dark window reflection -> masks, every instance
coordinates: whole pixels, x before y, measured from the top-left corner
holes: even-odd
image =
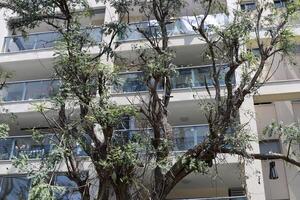
[[[80,192],[78,192],[78,187],[76,183],[68,178],[67,176],[63,175],[57,175],[55,178],[55,185],[64,187],[65,189],[65,190],[61,192],[58,192],[55,194],[55,198],[58,200],[81,200],[82,198]]]
[[[9,160],[11,157],[12,152],[13,148],[13,139],[9,138],[10,139],[0,139],[0,160]]]
[[[0,199],[3,200],[27,200],[28,198],[28,193],[30,185],[30,180],[25,177],[20,177],[22,176],[18,177],[0,177]]]

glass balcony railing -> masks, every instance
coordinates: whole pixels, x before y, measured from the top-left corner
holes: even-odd
[[[173,127],[173,151],[178,152],[182,152],[187,150],[202,142],[206,137],[208,133],[209,129],[208,130],[208,125],[189,125],[187,126],[177,126]],[[114,138],[115,142],[122,143],[126,143],[130,140],[134,140],[138,137],[140,137],[144,135],[151,135],[152,133],[151,129],[146,129],[140,130],[136,129],[134,130],[118,130],[115,135]]]
[[[28,200],[29,198],[29,192],[31,185],[31,180],[30,178],[23,175],[11,175],[9,176],[0,176],[0,199],[3,200]],[[55,190],[54,195],[54,199],[57,200],[80,200],[83,198],[78,190],[78,185],[67,176],[63,173],[57,173],[52,177],[52,181],[50,181],[50,177],[49,176],[49,181],[53,185],[59,186],[64,188],[64,190]]]
[[[208,86],[212,86],[211,71],[211,66],[200,66],[198,67],[185,67],[177,69],[177,74],[172,77],[171,79],[172,89],[194,88],[205,87],[206,82]],[[119,84],[116,86],[114,86],[114,93],[122,93],[135,92],[148,91],[144,81],[144,77],[142,72],[129,72],[127,73],[123,73],[119,74]],[[225,84],[225,74],[227,70],[227,65],[220,65],[221,71],[219,77],[220,84],[223,85]],[[234,76],[233,78],[232,77],[234,83]]]
[[[58,140],[52,135],[46,135],[41,143],[37,143],[31,136],[11,137],[0,139],[0,160],[10,160],[16,157],[16,158],[22,155],[26,155],[29,159],[40,159],[46,154],[50,153],[53,146],[53,141]],[[176,152],[181,151],[185,151],[191,148],[200,143],[204,140],[208,133],[208,125],[190,125],[188,126],[177,126],[173,128],[174,137],[173,142],[174,148],[172,149]],[[138,134],[142,135],[143,134],[151,134],[151,129],[141,130],[136,129],[134,130],[119,130],[115,132],[114,137],[114,141],[121,143],[125,143],[134,138]],[[85,156],[87,155],[78,143],[74,147],[74,154],[77,156]],[[86,140],[87,145],[91,143],[91,141],[87,135],[83,139],[87,139]]]
[[[14,52],[19,52],[29,50],[35,50],[39,49],[52,48],[59,39],[61,37],[59,33],[57,32],[44,32],[42,33],[37,33],[29,34],[25,37],[21,35],[11,36],[5,37],[3,52],[5,53]],[[86,34],[87,34],[96,42],[100,42],[102,39],[102,33],[101,28],[97,27],[98,28],[85,29],[81,31]]]
[[[174,137],[173,140],[174,147],[174,151],[185,151],[191,148],[204,141],[204,140],[207,136],[209,132],[209,128],[208,125],[199,125],[195,126],[182,126],[174,127],[173,130]]]
[[[55,79],[53,80],[39,80],[19,82],[7,83],[1,91],[0,89],[0,99],[4,102],[18,102],[34,100],[49,99],[55,96],[58,92],[61,84],[60,80]],[[208,86],[212,86],[211,72],[211,68],[212,67],[209,66],[195,67],[177,68],[177,74],[172,77],[171,78],[172,89],[179,89],[196,88],[205,87],[206,82]],[[112,93],[121,93],[138,92],[147,91],[147,88],[143,79],[144,77],[142,72],[131,72],[127,73],[119,73],[119,83],[113,86]],[[221,85],[225,85],[224,77],[227,70],[227,66],[222,64],[219,80]],[[233,83],[235,81],[233,76]],[[161,89],[160,85],[158,89]]]
[[[42,141],[38,143],[30,136],[11,137],[5,138],[0,139],[0,160],[12,160],[13,158],[17,158],[23,155],[27,156],[30,159],[39,159],[51,152],[54,146],[53,147],[53,142],[58,142],[57,137],[54,137],[56,136],[50,134],[45,136]],[[85,156],[87,155],[78,143],[76,143],[74,147],[73,152],[75,156]],[[91,141],[86,141],[90,144]]]
[[[15,157],[19,157],[22,155],[24,155],[31,159],[37,159],[41,158],[46,154],[50,152],[51,148],[50,139],[51,141],[52,136],[48,135],[50,136],[45,137],[41,144],[34,141],[31,136],[17,137],[11,137],[0,139],[0,160],[10,160],[14,158]]]
[[[134,23],[128,25],[123,32],[119,34],[118,39],[119,42],[145,39],[145,35],[150,38],[158,38],[162,36],[161,31],[159,25],[156,20],[147,21]],[[197,27],[201,20],[203,16],[185,16],[175,19],[171,21],[166,25],[167,31],[169,37],[173,36],[193,34],[196,34],[194,27]],[[205,28],[209,29],[212,25],[216,26],[220,26],[225,25],[228,21],[228,17],[223,14],[218,14],[214,15],[209,15],[206,20]],[[143,32],[144,34],[140,33]]]
[[[121,41],[125,41],[136,40],[145,39],[145,37],[141,32],[141,31],[145,33],[148,37],[161,37],[161,32],[157,22],[154,20],[150,20],[152,21],[135,23],[129,25],[126,28],[123,32],[119,34],[118,40]],[[187,21],[181,19],[177,19],[168,24],[167,27],[168,36],[173,36],[187,34],[195,34],[195,32],[192,27],[187,22],[186,24]]]
[[[2,101],[7,102],[16,101],[37,100],[44,99],[48,99],[55,96],[59,90],[60,82],[59,80],[39,80],[37,81],[18,82],[14,83],[7,83],[4,88],[0,91],[0,97]]]

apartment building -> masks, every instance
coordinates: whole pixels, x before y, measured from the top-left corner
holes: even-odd
[[[13,35],[7,24],[7,11],[2,10],[0,16],[0,44],[3,48],[0,54],[0,70],[12,72],[13,76],[1,92],[2,106],[0,117],[12,126],[8,138],[0,140],[0,199],[16,200],[28,198],[29,181],[20,171],[12,166],[12,158],[23,152],[30,157],[32,163],[38,163],[40,158],[45,152],[50,151],[49,141],[45,140],[45,146],[37,146],[26,130],[35,127],[48,127],[46,122],[35,109],[34,104],[39,103],[50,103],[46,100],[55,95],[61,81],[55,79],[53,67],[54,63],[53,48],[58,34],[47,26],[42,25],[30,31],[26,39],[21,35]],[[193,173],[182,180],[169,195],[168,199],[224,199],[240,200],[244,199],[263,200],[295,200],[300,199],[300,169],[289,165],[280,160],[256,161],[243,165],[236,156],[220,155],[217,173],[214,169],[207,175]],[[208,129],[205,117],[198,107],[198,102],[194,97],[195,91],[200,96],[207,97],[203,76],[208,73],[210,65],[197,53],[198,49],[204,48],[204,42],[199,39],[186,21],[187,17],[194,15],[194,0],[187,0],[188,4],[182,11],[174,26],[170,26],[170,36],[169,43],[171,48],[176,51],[175,64],[182,67],[178,69],[178,75],[172,79],[173,91],[170,106],[170,122],[173,127],[176,140],[175,151],[182,152],[199,142]],[[240,123],[248,122],[249,129],[261,140],[252,144],[254,152],[287,152],[286,146],[279,139],[262,136],[263,128],[274,121],[288,123],[300,123],[300,47],[295,54],[295,66],[284,60],[272,78],[255,95],[248,97],[240,110]],[[147,89],[139,80],[141,73],[133,71],[120,72],[121,85],[112,95],[113,100],[121,105],[128,105],[130,100],[135,101],[136,92],[143,93]],[[89,25],[95,26],[90,31],[95,40],[108,40],[108,36],[102,35],[100,29],[101,25],[117,18],[112,8],[104,3],[89,0],[90,5],[93,9],[94,15],[90,18],[82,19],[83,27]],[[139,32],[131,30],[126,36],[117,38],[119,44],[115,51],[120,56],[134,62],[137,55],[134,48],[138,47],[146,47],[146,40]],[[255,8],[255,1],[244,1],[238,6],[236,0],[222,0],[229,12],[238,7],[250,11]],[[145,19],[142,13],[133,9],[130,20],[132,24],[129,28],[133,29],[137,26],[146,27],[150,24],[144,23]],[[75,185],[63,173],[67,168],[62,163],[55,178],[55,182],[60,185]],[[212,23],[223,24],[228,20],[224,14],[218,13],[209,19]],[[285,0],[268,0],[277,7],[284,9]],[[300,27],[295,21],[293,28],[299,42]],[[69,199],[80,199],[78,193],[73,193]],[[134,129],[134,122],[129,119],[128,129]],[[78,156],[84,156],[83,152],[78,148]],[[15,119],[11,121],[11,113],[15,113]],[[118,63],[118,60],[103,62]],[[239,73],[234,76],[239,82]],[[92,54],[97,52],[96,48],[91,50]],[[295,147],[300,151],[300,145]],[[88,161],[84,167],[88,168]],[[179,140],[183,136],[185,140]]]

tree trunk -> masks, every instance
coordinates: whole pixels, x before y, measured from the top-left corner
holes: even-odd
[[[105,183],[101,184],[99,183],[98,193],[97,198],[97,200],[109,200],[109,190],[108,183]]]
[[[120,183],[120,181],[118,185],[117,183],[114,187],[116,198],[116,200],[130,200],[131,198],[131,194],[130,196],[128,184]]]

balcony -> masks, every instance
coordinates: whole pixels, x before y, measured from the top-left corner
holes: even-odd
[[[11,160],[15,157],[26,156],[30,159],[37,159],[41,158],[46,154],[50,152],[51,148],[51,146],[50,141],[53,137],[49,135],[43,140],[42,144],[40,144],[34,141],[31,136],[14,137],[10,137],[2,139],[0,139],[0,160]]]
[[[132,41],[145,39],[145,36],[141,32],[145,33],[146,36],[152,38],[152,37],[156,38],[160,38],[162,34],[159,25],[156,20],[149,20],[151,21],[146,21],[129,24],[125,30],[120,34],[119,33],[118,42]],[[175,36],[186,35],[192,35],[196,34],[193,27],[197,27],[199,22],[203,16],[199,15],[200,16],[185,16],[175,19],[173,19],[170,23],[166,25],[167,31],[169,37]],[[209,29],[209,27],[213,25],[218,26],[224,25],[228,23],[228,19],[226,15],[222,14],[218,14],[216,15],[209,15],[206,21],[205,28]]]
[[[0,199],[11,200],[28,200],[29,198],[29,192],[31,185],[31,179],[23,175],[11,175],[9,176],[0,176]],[[78,191],[78,185],[73,181],[62,173],[57,173],[53,175],[51,183],[54,185],[59,186],[64,188],[65,190],[59,191],[61,190],[55,190],[55,199],[60,200],[64,199],[73,200],[78,200],[82,199],[81,195]]]
[[[11,160],[15,158],[17,158],[21,156],[26,156],[30,159],[40,159],[44,157],[46,155],[50,153],[53,148],[53,142],[57,141],[57,139],[55,135],[46,135],[41,142],[37,142],[30,136],[6,137],[8,138],[6,138],[0,139],[0,160]],[[86,156],[86,154],[80,146],[79,144],[76,144],[74,148],[74,154],[77,156]]]
[[[175,59],[178,64],[184,64],[188,63],[194,65],[200,65],[200,60],[204,60],[202,55],[195,54],[195,52],[208,47],[195,31],[194,28],[198,26],[198,22],[203,18],[203,14],[198,16],[183,16],[179,18],[171,19],[166,26],[169,39],[168,42],[168,47],[176,52],[176,57]],[[153,39],[160,45],[162,45],[162,34],[158,23],[154,19],[149,21],[144,21],[130,24],[125,28],[123,32],[118,35],[118,39],[116,41],[117,46],[115,50],[116,53],[119,57],[124,59],[117,60],[114,62],[122,64],[125,62],[129,63],[133,63],[139,58],[140,50],[142,50],[147,53],[151,46],[149,42],[144,36]],[[215,15],[209,15],[206,20],[205,27],[209,32],[209,36],[214,36],[213,26],[221,28],[225,26],[228,22],[228,17],[224,14],[217,14]]]
[[[209,130],[208,125],[188,125],[186,126],[174,126],[173,129],[173,152],[183,152],[191,148],[205,140]],[[132,130],[118,130],[115,135],[114,140],[119,143],[126,143],[130,140],[135,140],[140,137],[143,137],[143,135],[148,136],[152,134],[152,133],[151,129],[144,129],[142,130],[136,129]]]
[[[37,50],[53,48],[55,44],[60,38],[61,37],[60,33],[56,32],[43,32],[41,33],[35,33],[29,34],[25,37],[21,35],[17,35],[5,37],[3,51],[1,52],[6,53],[21,52],[26,51]],[[96,42],[100,42],[102,39],[102,35],[101,28],[97,27],[98,28],[93,28],[82,30],[83,33],[88,35]]]
[[[57,139],[52,135],[47,135],[41,143],[37,143],[31,136],[11,137],[0,139],[0,160],[11,160],[16,157],[17,158],[23,155],[27,156],[30,159],[38,159],[42,158],[46,154],[50,153],[53,146],[51,141],[55,141]],[[174,134],[174,152],[181,152],[185,151],[203,141],[206,136],[208,132],[208,125],[194,125],[192,126],[177,126],[173,128]],[[142,133],[141,130],[135,129],[137,130],[118,130],[115,135],[114,140],[118,142],[128,142],[128,140],[133,139],[134,135],[146,133],[147,134],[151,133],[151,129],[146,129],[147,131]],[[74,149],[74,154],[77,156],[86,156],[86,154],[80,146],[77,143]],[[86,136],[86,141],[90,143],[91,141]]]
[[[19,102],[37,100],[49,99],[53,97],[58,93],[60,85],[60,81],[56,79],[52,80],[41,80],[27,81],[7,83],[4,88],[0,92],[0,97],[3,102]],[[212,86],[212,81],[210,77],[211,70],[211,66],[201,66],[199,67],[190,67],[178,68],[177,75],[173,76],[171,80],[172,84],[172,88],[175,90],[178,89],[201,88],[205,87],[205,81],[208,86]],[[128,72],[124,73],[119,73],[119,84],[113,87],[113,93],[127,93],[146,92],[147,88],[144,82],[142,72]],[[227,68],[226,64],[221,66],[220,80],[220,84],[224,86],[224,78]],[[161,87],[157,88],[161,90]]]
[[[7,83],[4,88],[0,91],[0,97],[3,102],[18,102],[34,100],[48,99],[55,96],[59,90],[60,82],[59,80],[37,80],[35,81],[28,81],[11,83]]]
[[[175,90],[177,89],[200,88],[205,87],[205,81],[208,86],[212,86],[211,71],[211,66],[197,66],[195,67],[186,67],[177,69],[177,75],[173,76],[171,79],[172,88]],[[144,77],[142,72],[130,72],[124,73],[119,74],[119,85],[114,87],[114,93],[123,93],[138,92],[147,91],[147,88],[144,82],[143,77]],[[221,85],[225,84],[224,77],[225,79],[225,74],[227,70],[227,65],[220,65],[221,71],[219,80]],[[160,89],[162,88],[157,88]]]

